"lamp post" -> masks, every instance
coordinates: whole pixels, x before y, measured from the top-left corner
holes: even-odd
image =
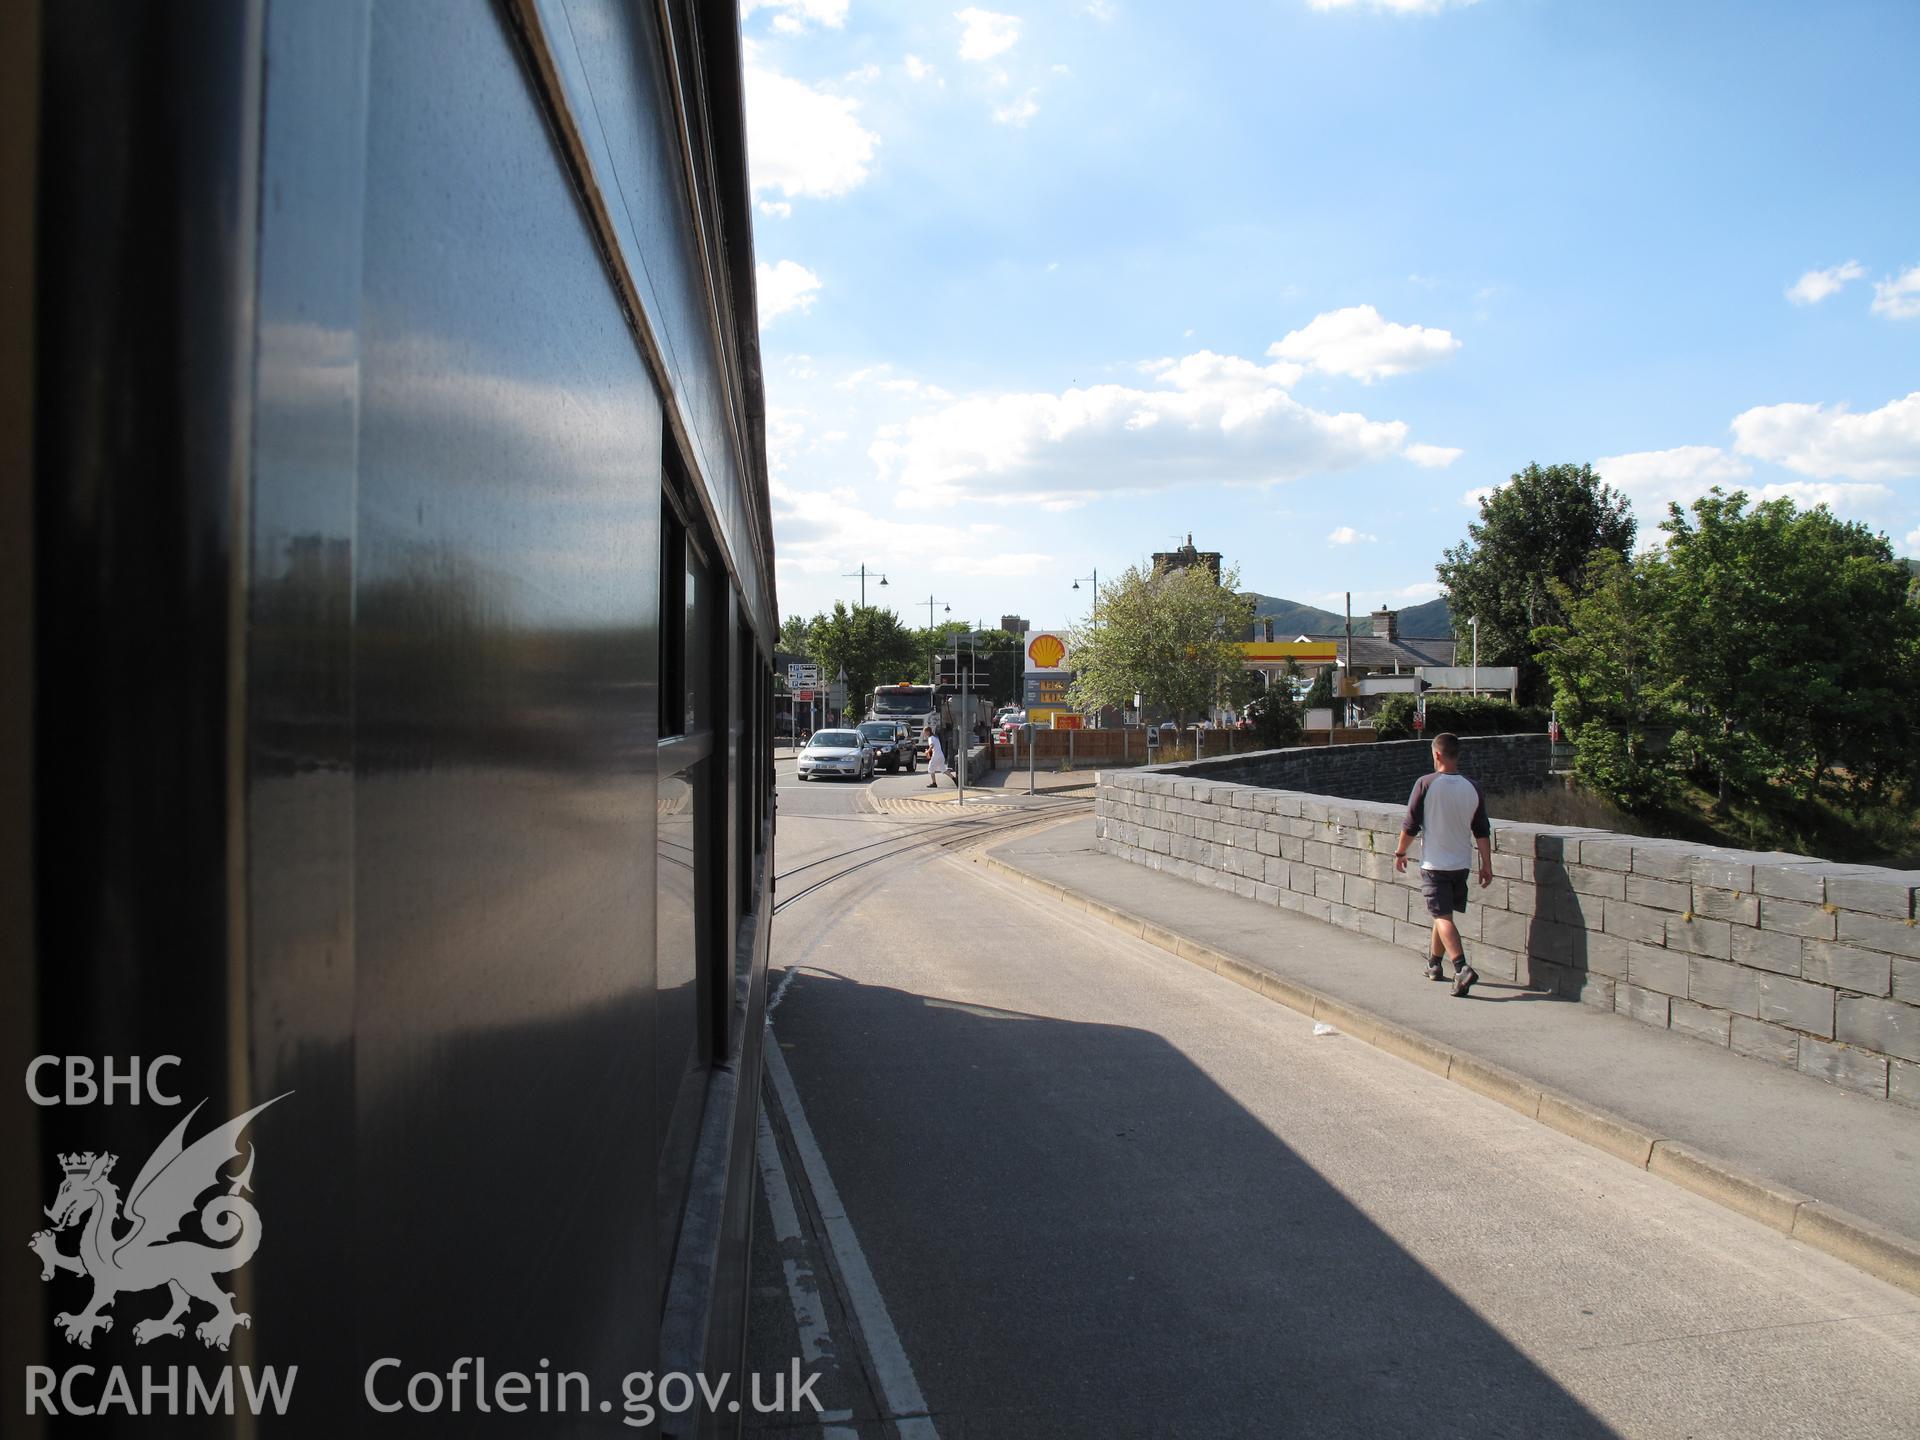
[[[1096,566],[1089,577],[1076,577],[1073,582],[1072,589],[1077,592],[1080,588],[1080,581],[1085,578],[1093,585],[1093,591],[1091,617],[1097,619],[1097,610],[1099,597],[1098,588],[1098,572]]]
[[[863,561],[857,571],[844,573],[841,578],[857,578],[861,581],[860,602],[861,608],[866,608],[865,592],[868,568]],[[880,574],[879,587],[886,587],[888,582],[884,574]]]
[[[1478,696],[1478,618],[1477,615],[1470,617],[1469,623],[1472,633],[1472,662],[1471,685],[1473,695]]]

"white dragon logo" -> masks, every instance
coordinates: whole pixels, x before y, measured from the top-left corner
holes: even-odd
[[[119,1294],[168,1286],[172,1300],[166,1316],[138,1321],[132,1330],[139,1345],[163,1336],[185,1337],[180,1319],[195,1298],[214,1306],[214,1315],[196,1326],[195,1335],[206,1345],[227,1351],[234,1326],[251,1326],[251,1316],[233,1309],[234,1296],[215,1283],[213,1276],[239,1270],[258,1250],[262,1222],[255,1206],[239,1192],[250,1187],[254,1151],[249,1143],[247,1164],[238,1176],[221,1176],[219,1168],[238,1156],[237,1137],[249,1122],[284,1094],[244,1113],[186,1146],[182,1142],[188,1124],[201,1107],[197,1104],[147,1160],[130,1189],[123,1218],[118,1188],[108,1179],[118,1157],[90,1152],[59,1156],[66,1178],[46,1213],[55,1229],[38,1231],[28,1243],[43,1263],[43,1282],[62,1270],[92,1276],[95,1288],[89,1304],[80,1314],[60,1313],[53,1321],[69,1341],[91,1349],[94,1330],[111,1331],[113,1318],[103,1313]],[[215,1244],[172,1238],[205,1190],[221,1185],[228,1191],[210,1197],[198,1213],[201,1229]],[[57,1234],[85,1218],[77,1254],[57,1249]],[[124,1233],[117,1233],[123,1221],[132,1221]]]

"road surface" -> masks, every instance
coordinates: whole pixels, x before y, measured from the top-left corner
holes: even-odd
[[[801,783],[780,763],[779,900],[773,946],[773,1039],[755,1253],[751,1370],[818,1370],[822,1414],[749,1417],[751,1435],[926,1436],[1790,1436],[1920,1434],[1920,1300],[1370,1047],[988,874],[946,843],[997,817],[875,813],[885,803],[926,796],[924,777],[882,777],[868,785]]]

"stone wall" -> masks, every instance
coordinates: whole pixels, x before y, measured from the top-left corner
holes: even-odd
[[[1643,1022],[1669,1028],[1869,1094],[1920,1106],[1920,932],[1915,909],[1920,873],[1841,865],[1793,855],[1722,850],[1580,829],[1494,822],[1494,884],[1474,888],[1461,928],[1474,967],[1489,978],[1528,982]],[[1405,876],[1396,876],[1392,860],[1412,772],[1393,801],[1346,799],[1225,781],[1203,764],[1101,773],[1097,794],[1096,841],[1103,852],[1371,935],[1415,953],[1425,951],[1429,924],[1419,890],[1417,840]],[[1342,769],[1328,778],[1384,790],[1390,778]],[[1464,766],[1476,776],[1491,768],[1482,748]],[[1271,764],[1295,776],[1314,773],[1295,760]],[[1545,737],[1483,737],[1520,743]]]
[[[1180,775],[1346,799],[1404,803],[1417,778],[1432,769],[1430,740],[1418,739],[1365,744],[1291,748],[1194,761],[1160,768]],[[1548,783],[1550,741],[1545,734],[1461,736],[1461,768],[1489,792],[1540,789]]]
[[[1034,744],[1040,766],[1051,766],[1069,760],[1076,766],[1095,767],[1123,763],[1142,764],[1149,758],[1145,731],[1138,727],[1068,730],[1036,727],[1030,741],[1025,730],[1014,730],[1010,736],[996,736],[994,746],[998,763],[1024,766],[1029,762],[1028,744]],[[1153,752],[1170,763],[1204,763],[1236,755],[1243,759],[1262,748],[1253,732],[1214,728],[1205,732],[1185,731],[1178,739],[1162,738]],[[1328,744],[1372,744],[1374,739],[1372,730],[1342,729],[1332,732],[1319,732],[1303,737],[1303,747],[1324,749]],[[1197,744],[1200,754],[1197,762],[1191,752]]]

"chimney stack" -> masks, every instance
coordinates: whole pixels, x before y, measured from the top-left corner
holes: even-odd
[[[1398,636],[1397,632],[1398,612],[1384,607],[1373,612],[1371,617],[1373,637],[1391,642],[1397,642]]]

